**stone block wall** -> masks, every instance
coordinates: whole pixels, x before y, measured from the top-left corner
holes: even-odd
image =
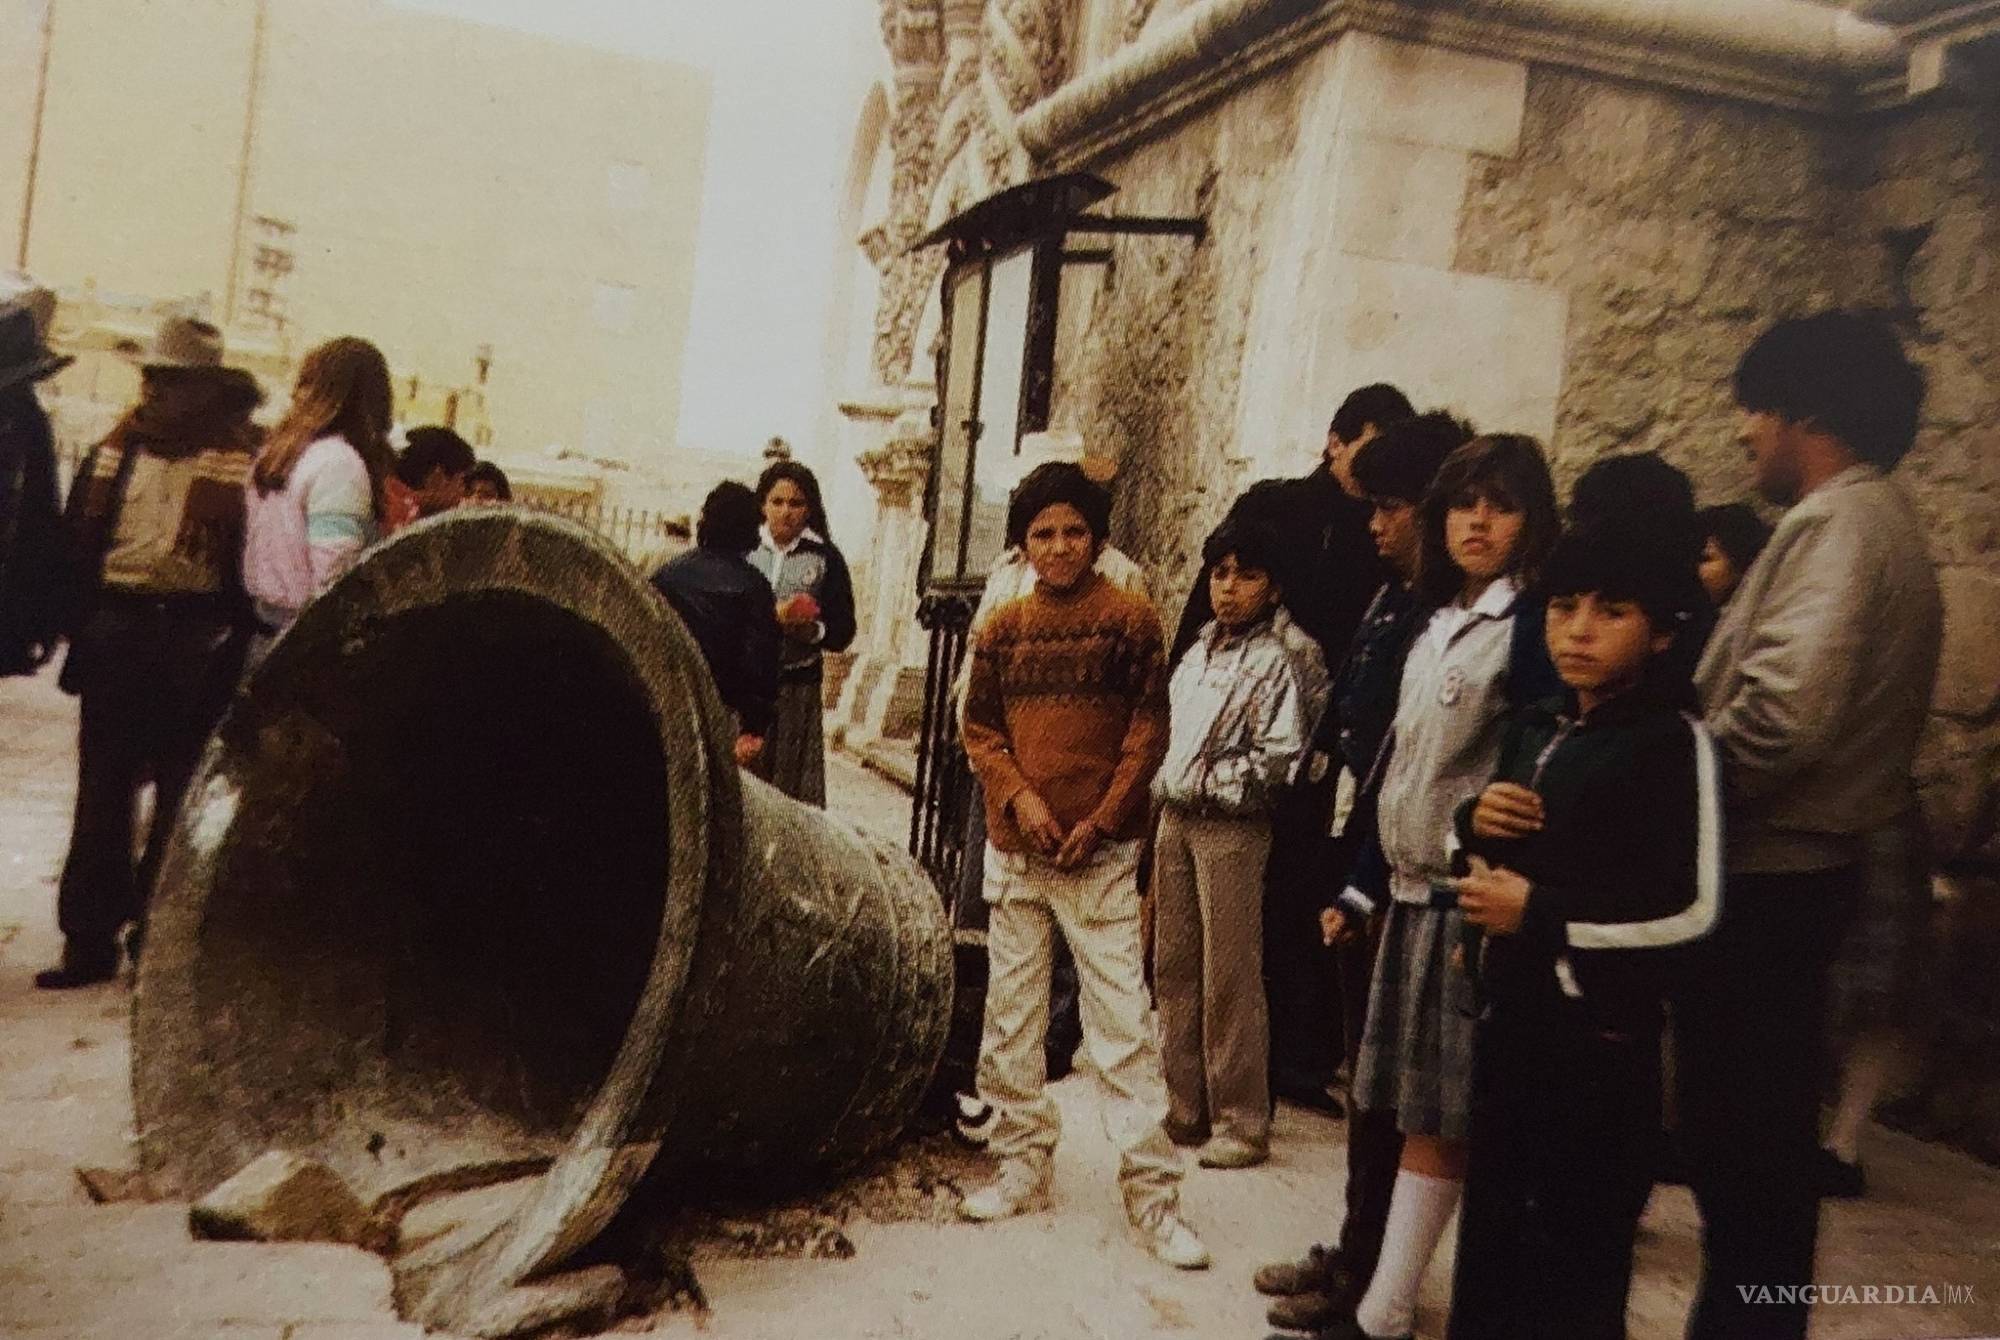
[[[1250,480],[1309,469],[1326,419],[1345,390],[1381,376],[1401,382],[1421,404],[1449,403],[1482,424],[1545,436],[1562,486],[1603,453],[1654,448],[1689,472],[1704,503],[1747,496],[1751,485],[1728,383],[1740,351],[1772,320],[1841,302],[1897,311],[1932,384],[1918,447],[1899,472],[1925,518],[1947,606],[1944,667],[1918,776],[1939,853],[1962,866],[2000,862],[2000,290],[2000,120],[1978,109],[1941,104],[1849,121],[1651,89],[1543,66],[1519,67],[1517,133],[1479,143],[1506,119],[1504,62],[1415,55],[1393,43],[1352,36],[1280,69],[1092,168],[1120,184],[1118,213],[1205,214],[1211,233],[1201,246],[1121,239],[1114,268],[1091,297],[1082,355],[1064,367],[1057,416],[1123,456],[1114,539],[1148,568],[1164,618],[1177,616],[1205,533]],[[1951,940],[1934,962],[1934,1003],[1916,1023],[1923,1066],[1896,1111],[1901,1123],[1991,1156],[2000,1151],[2000,1113],[1981,1098],[2000,1091],[2000,1022],[1989,983],[2000,954],[2000,885],[1967,877],[1940,924]],[[1471,82],[1490,103],[1476,126],[1415,115],[1410,100],[1449,98]],[[1382,117],[1385,91],[1403,97],[1402,117]]]
[[[1234,432],[1253,285],[1262,268],[1257,220],[1283,189],[1282,168],[1296,144],[1305,70],[1296,68],[1255,85],[1168,138],[1151,141],[1102,171],[1121,188],[1108,204],[1119,214],[1203,215],[1209,236],[1199,245],[1176,239],[1119,239],[1112,265],[1096,285],[1075,360],[1059,365],[1053,417],[1120,459],[1113,539],[1149,572],[1154,596],[1170,622],[1177,614],[1204,537],[1220,519],[1240,487],[1252,478],[1247,451]],[[1302,472],[1311,457],[1286,463],[1286,472]]]
[[[1477,162],[1458,229],[1457,268],[1555,285],[1570,297],[1566,363],[1551,448],[1564,485],[1599,455],[1654,448],[1695,477],[1707,501],[1740,497],[1750,485],[1728,387],[1736,359],[1756,333],[1778,317],[1838,301],[1847,272],[1845,155],[1823,122],[1795,113],[1685,97],[1538,67],[1529,82],[1519,153]]]
[[[1995,283],[2000,224],[2000,127],[1973,108],[1897,112],[1858,124],[1660,92],[1539,68],[1530,81],[1519,153],[1481,159],[1466,194],[1455,265],[1460,269],[1563,286],[1569,298],[1568,348],[1552,454],[1563,482],[1606,452],[1655,448],[1690,473],[1704,502],[1748,496],[1750,474],[1736,439],[1729,378],[1741,349],[1770,321],[1834,303],[1865,304],[1901,313],[1931,384],[1919,445],[1898,473],[1925,517],[1947,604],[1947,642],[1936,711],[1919,772],[1934,835],[1943,854],[2000,856],[1993,832],[2000,781],[2000,432],[2000,295]]]
[[[1873,287],[1876,300],[1907,312],[1930,384],[1918,447],[1899,470],[1924,516],[1945,604],[1945,644],[1933,715],[1918,768],[1927,818],[1944,853],[1973,855],[1960,876],[1945,883],[1925,1004],[1915,1023],[1917,1068],[1890,1119],[1916,1133],[1953,1142],[1989,1160],[2000,1160],[2000,883],[2000,655],[2000,126],[1989,108],[1946,106],[1886,118],[1862,140],[1853,226],[1864,259],[1856,277]]]
[[[1945,600],[1945,648],[1933,721],[1919,769],[1932,826],[1948,852],[1974,851],[1999,861],[2000,753],[2000,125],[1988,109],[1943,107],[1884,120],[1864,140],[1853,224],[1868,262],[1860,270],[1879,301],[1906,311],[1916,332],[1914,350],[1931,379],[1918,447],[1900,470],[1924,516]]]

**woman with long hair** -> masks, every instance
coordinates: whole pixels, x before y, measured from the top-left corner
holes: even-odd
[[[758,547],[749,558],[773,586],[782,638],[778,707],[769,735],[752,769],[756,775],[797,799],[823,808],[825,795],[822,672],[822,653],[847,649],[855,634],[854,600],[847,564],[833,544],[817,480],[811,469],[792,461],[778,461],[764,470],[756,489],[764,520]]]
[[[355,337],[339,337],[313,348],[302,361],[290,406],[254,463],[249,488],[243,579],[267,638],[289,625],[306,603],[327,588],[379,534],[384,485],[394,461],[388,438],[393,412],[393,395],[386,361],[375,345]]]

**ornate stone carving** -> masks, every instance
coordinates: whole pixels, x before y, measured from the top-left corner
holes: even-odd
[[[881,21],[885,45],[899,74],[924,68],[936,69],[941,63],[943,22],[936,0],[882,0]]]
[[[915,331],[936,273],[936,257],[906,254],[923,231],[935,182],[941,96],[948,40],[962,42],[969,23],[976,32],[977,8],[966,13],[966,0],[886,0],[882,22],[894,65],[893,106],[888,131],[892,163],[889,204],[885,217],[871,223],[858,242],[881,275],[871,360],[879,380],[888,385],[900,384],[910,367]]]
[[[906,434],[906,425],[899,422],[896,435],[879,447],[858,455],[855,459],[863,474],[875,488],[883,507],[919,508],[930,469],[931,445],[927,422],[920,425],[921,436]]]
[[[872,361],[877,378],[885,385],[900,385],[911,372],[916,330],[931,288],[939,277],[942,259],[934,250],[911,255],[908,250],[923,233],[934,185],[933,151],[937,120],[936,87],[906,86],[900,89],[889,131],[893,164],[889,216],[873,231],[880,236],[864,243],[882,274],[877,310]]]
[[[997,86],[1011,112],[1018,113],[1045,96],[1061,83],[1067,72],[1070,43],[1069,7],[1060,0],[995,0],[986,8],[984,21],[983,68],[986,77]]]
[[[1156,6],[1156,0],[1126,0],[1123,27],[1123,39],[1128,42],[1134,40],[1140,35]]]
[[[859,239],[864,250],[882,273],[873,361],[876,373],[887,384],[898,384],[929,360],[914,347],[916,330],[943,266],[940,254],[905,254],[925,230],[1000,187],[1025,179],[1033,169],[1015,128],[1018,114],[1046,98],[1066,77],[1071,38],[1066,0],[896,0],[883,9],[883,28],[897,65],[896,102],[889,129],[893,159],[890,212]]]

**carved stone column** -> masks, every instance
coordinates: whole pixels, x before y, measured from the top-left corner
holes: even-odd
[[[926,534],[924,494],[930,467],[931,429],[924,409],[905,406],[891,427],[890,436],[882,446],[857,458],[857,462],[877,492],[876,545],[877,569],[873,576],[874,626],[869,633],[869,650],[883,658],[901,661],[921,659],[922,649],[915,646],[914,625],[917,575]]]
[[[881,442],[857,455],[857,463],[877,493],[875,518],[858,601],[863,612],[857,661],[835,710],[835,728],[848,746],[858,748],[880,740],[907,740],[914,735],[921,711],[925,646],[915,623],[917,578],[927,533],[922,504],[929,471],[932,432],[928,411],[933,396],[927,386],[907,385],[840,406],[849,419],[878,429]]]
[[[881,274],[873,353],[874,372],[883,387],[895,386],[916,371],[914,341],[925,303],[939,276],[942,259],[935,249],[912,255],[907,250],[923,233],[941,159],[936,152],[945,52],[944,22],[935,0],[901,0],[885,18],[885,36],[894,67],[889,135],[893,161],[888,212],[860,238],[862,247]]]

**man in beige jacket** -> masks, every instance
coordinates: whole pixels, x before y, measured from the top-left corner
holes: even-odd
[[[1836,311],[1778,323],[1751,345],[1734,376],[1745,444],[1763,496],[1790,508],[1722,614],[1696,674],[1706,722],[1724,755],[1728,799],[1726,886],[1720,920],[1676,1006],[1684,1123],[1704,1227],[1704,1276],[1689,1334],[1693,1337],[1804,1337],[1807,1308],[1794,1287],[1811,1283],[1818,1216],[1815,1160],[1828,971],[1859,894],[1864,837],[1895,822],[1909,803],[1911,767],[1936,673],[1941,625],[1938,589],[1918,518],[1901,488],[1885,477],[1912,447],[1925,383],[1888,327],[1876,318]]]

